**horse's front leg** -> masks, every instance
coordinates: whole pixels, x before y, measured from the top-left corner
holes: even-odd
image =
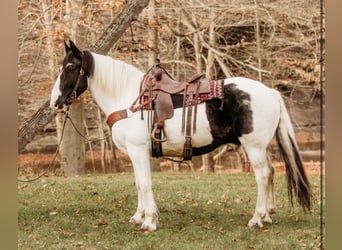
[[[144,208],[142,202],[142,194],[136,178],[136,180],[135,181],[138,194],[138,204],[136,212],[130,219],[129,222],[133,224],[142,224],[144,221]]]
[[[141,229],[144,231],[155,231],[158,217],[158,210],[154,198],[152,190],[152,181],[151,176],[149,154],[148,145],[140,146],[135,145],[131,145],[127,147],[129,155],[133,165],[135,175],[135,179],[136,185],[138,192],[138,205],[136,213],[131,217],[130,222],[133,223],[142,223]]]

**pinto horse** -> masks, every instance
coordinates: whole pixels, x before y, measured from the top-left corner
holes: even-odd
[[[275,211],[273,179],[274,175],[274,169],[266,151],[267,146],[275,134],[282,155],[285,162],[288,186],[288,192],[291,202],[293,194],[305,211],[311,209],[311,191],[309,182],[306,175],[296,141],[293,127],[283,100],[279,92],[257,81],[240,77],[223,79],[223,100],[214,99],[198,104],[197,109],[197,131],[192,138],[193,155],[199,155],[207,153],[224,144],[233,143],[244,147],[254,171],[257,184],[257,198],[255,211],[253,216],[248,223],[248,227],[263,227],[263,222],[272,223],[271,216]],[[138,192],[138,203],[136,212],[130,219],[130,223],[142,223],[141,230],[155,231],[157,227],[158,211],[152,191],[152,186],[150,165],[151,147],[151,137],[146,119],[142,119],[140,112],[132,112],[129,108],[139,94],[144,73],[133,66],[112,58],[87,51],[80,51],[71,40],[69,45],[65,42],[65,50],[66,54],[59,74],[51,94],[51,107],[60,113],[72,104],[73,100],[89,89],[94,99],[107,117],[114,112],[127,114],[119,120],[111,128],[112,138],[118,149],[127,154],[131,159],[134,170],[136,187]],[[163,143],[163,155],[173,157],[182,157],[185,138],[181,131],[182,108],[176,108],[172,119],[165,120],[164,129],[169,139]],[[149,111],[143,110],[143,114]]]

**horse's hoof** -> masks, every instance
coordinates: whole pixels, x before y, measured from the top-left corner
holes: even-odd
[[[270,208],[272,209],[268,209],[268,213],[271,215],[276,213],[276,209],[274,208]]]
[[[258,228],[263,228],[263,223],[262,225],[261,221],[256,221],[252,219],[252,220],[249,221],[248,226],[249,228],[260,229]]]
[[[151,233],[155,231],[156,231],[156,225],[149,225],[143,224],[141,227],[140,231],[144,233]]]
[[[272,220],[270,216],[265,216],[267,217],[263,218],[263,222],[265,222],[271,224],[272,224]]]
[[[138,219],[133,216],[133,217],[130,218],[129,223],[134,224],[140,224],[144,221],[142,219]]]
[[[134,218],[130,218],[129,223],[134,224],[136,224],[137,223],[135,219]]]

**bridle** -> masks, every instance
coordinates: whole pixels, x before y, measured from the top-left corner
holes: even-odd
[[[70,95],[66,100],[67,106],[70,106],[77,98],[77,89],[79,86],[81,81],[85,74],[84,67],[84,54],[82,51],[82,61],[81,66],[78,77],[76,81],[76,83],[73,89],[73,90]],[[87,77],[86,81],[87,85],[87,89],[89,85],[88,80],[88,76],[85,77]],[[67,64],[65,68],[66,68],[68,64]],[[63,70],[65,70],[64,68]]]

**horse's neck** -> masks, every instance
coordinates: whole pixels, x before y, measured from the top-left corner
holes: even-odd
[[[95,64],[94,73],[89,79],[90,90],[95,100],[103,111],[107,116],[111,113],[115,111],[128,108],[132,103],[139,93],[140,84],[144,75],[141,71],[134,67],[121,61],[112,59],[111,57],[100,55],[93,53],[94,61]]]

